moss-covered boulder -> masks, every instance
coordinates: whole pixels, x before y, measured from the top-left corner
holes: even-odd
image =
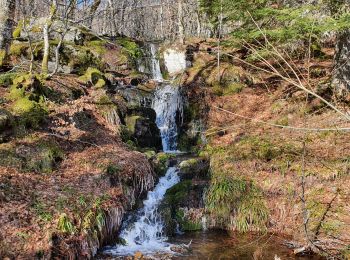
[[[160,211],[165,223],[165,229],[168,236],[174,235],[176,231],[176,227],[179,226],[182,231],[193,231],[202,229],[202,225],[199,219],[198,214],[187,214],[188,211],[194,212],[202,212],[204,207],[203,196],[206,185],[205,183],[196,182],[191,180],[184,180],[171,188],[167,191],[163,202],[160,207]]]
[[[28,128],[38,128],[40,125],[45,119],[48,113],[45,107],[42,102],[38,102],[31,100],[26,97],[24,97],[17,100],[12,104],[11,109],[15,115],[16,119],[17,125],[22,126]]]
[[[149,119],[138,115],[133,116],[127,116],[125,121],[126,121],[127,128],[131,136],[135,141],[139,147],[143,148],[147,147],[150,148],[154,148],[160,150],[162,147],[160,132],[155,122]]]
[[[127,112],[128,116],[141,116],[150,120],[154,122],[156,121],[156,113],[154,109],[148,107],[136,106],[129,106]]]
[[[153,166],[158,176],[164,176],[169,166],[170,160],[174,158],[174,155],[162,152],[155,155],[153,162]]]
[[[13,144],[2,144],[0,147],[0,165],[2,166],[15,168],[21,171],[25,172],[46,173],[50,173],[56,169],[57,165],[61,162],[64,157],[64,152],[60,148],[55,142],[43,140],[39,140],[35,138],[28,137],[26,141],[21,143]]]
[[[35,148],[30,149],[31,153],[27,152],[23,155],[24,165],[24,170],[29,171],[33,171],[37,173],[51,173],[62,159],[64,155],[62,151],[56,144],[47,142],[43,142],[38,144]],[[17,149],[18,153],[21,148],[22,147],[18,147]]]
[[[182,180],[197,179],[207,179],[209,176],[209,161],[205,158],[192,158],[181,162],[179,166],[179,175]]]
[[[107,86],[108,82],[107,78],[104,75],[101,71],[95,68],[93,68],[89,67],[86,71],[84,75],[82,75],[79,79],[83,82],[88,85],[93,86],[98,89]]]

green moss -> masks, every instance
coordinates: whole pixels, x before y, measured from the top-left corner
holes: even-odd
[[[23,56],[21,55],[26,55],[27,50],[28,48],[28,44],[26,43],[15,43],[10,46],[10,55],[12,55],[18,57]]]
[[[143,153],[146,155],[147,159],[151,159],[155,157],[156,156],[156,152],[153,150],[149,150]]]
[[[212,89],[214,94],[218,96],[223,96],[230,95],[234,94],[239,93],[245,88],[245,85],[241,83],[239,83],[233,82],[235,83],[230,83],[226,85],[217,83],[214,84]]]
[[[135,127],[137,122],[137,120],[141,118],[141,116],[131,116],[126,118],[126,124],[128,129],[132,135],[133,135],[135,131]]]
[[[16,27],[13,31],[12,35],[14,39],[19,38],[21,36],[21,32],[23,27],[23,22],[21,21],[19,22],[18,23]]]
[[[0,48],[0,67],[4,65],[6,53],[5,50],[1,50]]]
[[[169,159],[173,158],[174,156],[170,154],[166,153],[158,153],[155,158],[154,163],[155,172],[156,172],[158,176],[162,176],[165,174],[168,167],[168,163]]]
[[[26,128],[36,128],[43,122],[47,115],[48,114],[46,108],[40,103],[30,100],[26,97],[24,97],[17,100],[11,105],[11,109],[17,117],[17,122],[18,126],[22,126]]]
[[[89,41],[85,42],[85,45],[95,52],[99,55],[102,55],[107,52],[106,45],[107,42],[103,40],[92,40],[94,41]]]
[[[56,168],[58,164],[64,157],[64,153],[56,143],[47,141],[37,140],[31,140],[29,145],[27,142],[17,146],[21,147],[18,154],[18,147],[6,146],[2,145],[0,149],[0,158],[1,156],[0,165],[4,166],[16,168],[21,171],[27,172],[44,173],[50,173]]]
[[[98,79],[98,80],[95,85],[95,86],[97,89],[102,88],[106,86],[106,81],[105,80],[101,78],[102,79]]]
[[[99,69],[103,69],[103,64],[101,61],[101,59],[96,56],[89,50],[85,49],[81,49],[78,53],[77,55],[73,55],[68,65],[72,68],[73,72],[77,73],[78,75],[82,75],[87,71],[89,67],[94,67]]]
[[[36,102],[30,100],[26,98],[19,98],[14,104],[12,108],[12,111],[17,114],[20,114],[32,111],[34,108],[35,110]]]
[[[128,38],[118,38],[117,41],[117,43],[121,45],[126,51],[131,58],[136,59],[142,56],[142,52],[138,44],[130,39]]]
[[[9,86],[13,84],[13,80],[19,75],[16,73],[2,73],[4,74],[0,74],[0,86],[8,87]]]
[[[170,205],[172,205],[172,207],[176,207],[176,205],[178,205],[187,197],[188,193],[189,190],[192,185],[192,181],[190,180],[186,180],[177,184],[171,188],[167,190],[165,197],[165,201]]]
[[[99,70],[95,68],[89,67],[86,71],[84,75],[82,75],[79,79],[85,83],[86,84],[91,84],[95,86],[97,88],[102,88],[106,86],[106,79],[103,73]]]

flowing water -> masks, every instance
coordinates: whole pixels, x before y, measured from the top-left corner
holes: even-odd
[[[170,247],[172,245],[166,242],[168,238],[163,234],[164,224],[158,211],[158,207],[162,201],[167,190],[172,187],[180,181],[175,167],[170,167],[167,171],[164,177],[161,177],[154,190],[149,192],[147,198],[143,203],[143,208],[137,214],[136,221],[123,229],[120,235],[121,242],[122,240],[124,245],[118,245],[114,247],[107,248],[104,253],[110,255],[119,256],[132,255],[139,251],[144,254],[158,252],[171,252]],[[161,132],[163,150],[166,152],[174,152],[177,148],[177,118],[182,118],[183,104],[182,98],[178,87],[170,85],[159,84],[156,91],[153,106],[156,113],[156,122]],[[151,63],[151,70],[153,79],[160,82],[163,81],[158,59],[156,57],[157,50],[151,43],[150,48],[150,52],[152,56]]]
[[[170,239],[166,237],[163,231],[164,227],[164,223],[158,211],[158,208],[164,197],[167,190],[177,184],[180,180],[175,167],[170,167],[167,171],[164,177],[160,179],[154,190],[149,192],[147,198],[143,203],[143,207],[137,212],[133,221],[127,221],[120,234],[120,239],[123,243],[112,247],[108,247],[104,250],[103,255],[100,259],[123,259],[138,252],[152,257],[147,259],[252,259],[296,259],[285,246],[282,245],[282,240],[275,236],[267,234],[263,236],[241,235],[230,236],[224,232],[208,231],[184,234]],[[183,115],[183,100],[179,88],[170,84],[162,84],[163,79],[160,69],[159,62],[156,56],[157,51],[155,45],[150,44],[149,48],[152,58],[149,65],[150,73],[154,80],[158,81],[159,85],[156,90],[152,106],[157,113],[156,122],[161,132],[163,148],[164,152],[177,152],[177,144],[178,124],[181,120]],[[180,253],[176,253],[172,251],[174,245],[189,245],[190,250]],[[306,259],[320,259],[318,258],[303,258]]]
[[[164,152],[173,152],[177,150],[177,141],[178,129],[177,122],[181,122],[183,115],[183,100],[179,89],[177,86],[169,85],[163,85],[158,87],[155,93],[155,97],[153,103],[153,108],[157,114],[156,121],[157,125],[160,130],[161,134],[163,149]]]
[[[153,191],[149,192],[147,198],[143,203],[143,208],[138,213],[137,221],[125,229],[121,232],[120,238],[125,242],[125,245],[121,245],[113,248],[107,249],[104,253],[111,255],[133,255],[134,253],[139,251],[145,254],[149,253],[170,251],[170,244],[166,243],[167,237],[164,235],[163,230],[164,224],[158,211],[158,207],[168,189],[179,182],[180,180],[177,174],[177,169],[174,167],[170,167],[164,177],[160,178],[159,182]]]
[[[143,73],[149,74],[153,80],[160,82],[164,81],[163,80],[163,77],[161,72],[159,58],[158,60],[157,53],[157,48],[156,44],[152,43],[146,43],[145,48],[144,46],[145,57],[141,60],[138,63],[138,70]]]

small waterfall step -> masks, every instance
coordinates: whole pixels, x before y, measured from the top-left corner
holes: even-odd
[[[149,192],[147,198],[143,203],[143,208],[138,213],[136,222],[122,231],[120,237],[125,243],[125,245],[120,245],[108,249],[104,251],[104,254],[115,256],[133,255],[137,252],[142,252],[143,254],[159,252],[171,252],[171,244],[166,242],[167,238],[163,232],[164,224],[158,211],[158,207],[163,199],[167,190],[177,184],[180,180],[179,176],[178,176],[176,167],[170,167],[164,177],[160,178],[159,182],[153,191]]]

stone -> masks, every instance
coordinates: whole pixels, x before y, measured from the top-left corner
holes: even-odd
[[[154,122],[156,121],[156,113],[153,108],[138,106],[132,106],[128,108],[127,115],[130,116],[138,115],[148,119]]]
[[[147,118],[140,116],[135,115],[137,116],[129,116],[126,118],[126,122],[128,130],[130,131],[131,135],[135,140],[138,146],[142,148],[155,148],[159,150],[162,148],[162,144],[161,139],[160,132],[155,122]]]
[[[207,159],[203,158],[193,158],[188,160],[182,161],[179,165],[179,177],[180,175],[181,180],[200,179],[204,179],[208,178],[209,166],[209,162]]]

